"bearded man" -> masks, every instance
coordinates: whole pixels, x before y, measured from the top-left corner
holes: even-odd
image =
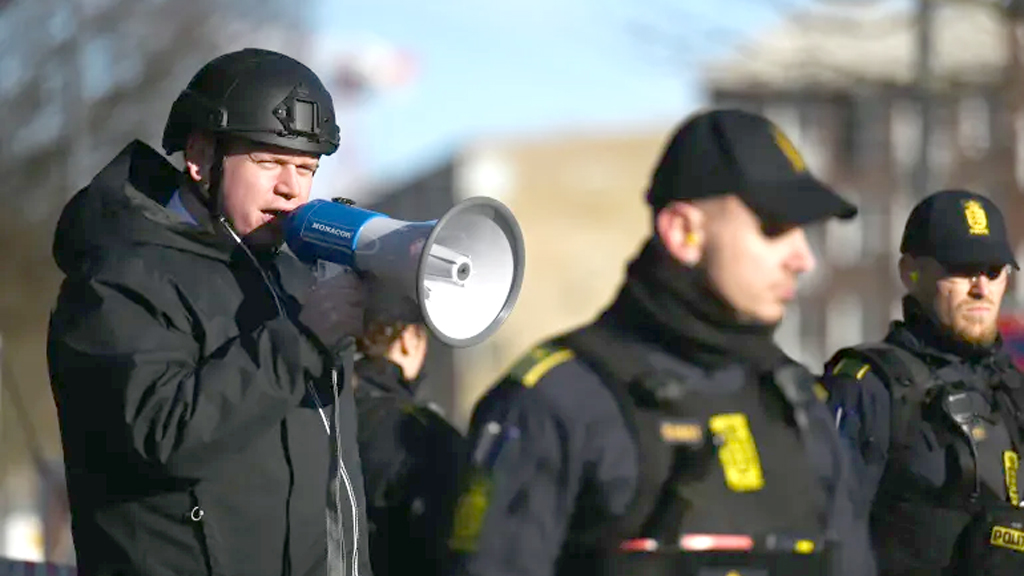
[[[990,199],[969,191],[949,190],[929,195],[911,211],[900,246],[899,274],[907,293],[903,300],[903,320],[894,322],[884,340],[840,350],[826,363],[823,378],[840,435],[851,446],[860,488],[860,510],[869,515],[873,548],[881,575],[987,575],[1024,573],[1024,512],[1016,479],[1022,436],[1023,379],[1003,347],[996,323],[1011,271],[1019,268],[1007,238],[1004,217]]]

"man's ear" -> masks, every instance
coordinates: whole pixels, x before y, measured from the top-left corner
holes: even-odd
[[[912,293],[916,291],[920,277],[920,267],[915,258],[907,254],[905,254],[900,257],[898,264],[901,282],[908,293]]]
[[[655,230],[664,247],[676,260],[687,266],[695,266],[702,259],[706,240],[706,232],[707,214],[703,209],[692,203],[678,201],[674,201],[659,210],[655,216]]]
[[[203,133],[193,132],[187,139],[184,154],[185,171],[192,180],[198,184],[208,184],[214,159],[214,144],[212,138]]]
[[[402,353],[407,355],[415,352],[420,340],[424,335],[417,324],[407,324],[401,330],[398,339]]]

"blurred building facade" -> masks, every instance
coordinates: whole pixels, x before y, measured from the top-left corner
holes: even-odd
[[[792,14],[778,27],[764,31],[722,59],[709,62],[702,74],[709,104],[755,110],[774,120],[796,142],[814,172],[862,208],[858,219],[809,227],[808,234],[820,266],[801,280],[799,296],[776,335],[780,345],[793,357],[817,369],[839,347],[883,336],[890,321],[901,316],[902,287],[897,273],[898,247],[907,215],[918,199],[913,186],[919,151],[920,112],[915,84],[915,29],[913,13],[894,11],[891,4],[879,9],[866,5],[835,11]],[[454,421],[464,424],[477,397],[536,341],[589,319],[613,298],[626,263],[650,229],[641,195],[665,137],[678,119],[667,119],[663,127],[629,135],[551,135],[545,138],[481,141],[459,151],[435,171],[386,192],[373,207],[404,219],[419,220],[438,217],[457,200],[480,193],[504,200],[520,220],[527,240],[527,271],[520,303],[496,337],[472,349],[452,351],[435,345],[431,395],[451,410]],[[1024,127],[1015,85],[1019,85],[1019,67],[1011,56],[1016,42],[1006,15],[988,6],[938,2],[933,37],[934,70],[930,189],[965,187],[991,196],[1003,210],[1019,259],[1024,259],[1024,198],[1020,194],[1024,171],[1018,127]],[[1024,283],[1013,279],[1003,308],[1007,316],[1015,315],[1024,303]]]
[[[900,240],[907,215],[918,199],[912,185],[919,154],[920,108],[915,84],[915,29],[913,13],[860,9],[831,12],[807,12],[792,15],[778,27],[756,37],[722,60],[711,62],[703,72],[709,101],[719,106],[732,106],[760,112],[779,124],[805,154],[812,170],[861,207],[859,218],[847,223],[833,222],[808,233],[819,257],[819,268],[801,284],[801,294],[779,332],[780,345],[797,358],[817,367],[840,347],[883,336],[890,320],[901,316],[900,299],[904,291],[896,273]],[[1018,67],[1008,60],[1008,47],[1015,46],[1005,14],[981,3],[937,3],[933,36],[934,96],[930,189],[964,187],[990,196],[1002,208],[1019,259],[1024,257],[1024,199],[1021,195],[1020,127],[1024,121],[1016,103],[1021,97],[1010,89]],[[1010,314],[1024,303],[1024,282],[1012,280],[1005,306]]]

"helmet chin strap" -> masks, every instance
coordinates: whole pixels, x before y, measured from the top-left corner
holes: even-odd
[[[224,148],[220,137],[216,137],[214,141],[214,152],[211,164],[209,177],[206,182],[196,181],[188,177],[185,178],[185,183],[182,187],[184,191],[188,193],[207,211],[209,224],[223,219],[223,195],[222,188],[224,153]]]
[[[225,147],[223,138],[219,136],[214,136],[214,146],[213,161],[210,170],[209,184],[206,191],[206,203],[212,219],[216,220],[223,218],[223,192],[222,188]]]
[[[194,188],[195,194],[208,212],[211,225],[216,226],[218,222],[239,245],[244,243],[235,230],[233,225],[224,213],[223,206],[224,202],[223,185],[223,173],[226,148],[223,137],[214,135],[214,146],[213,159],[211,164],[209,177],[205,186],[201,186],[197,183]]]

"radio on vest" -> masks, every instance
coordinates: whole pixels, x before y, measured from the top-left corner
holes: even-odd
[[[418,304],[426,325],[439,340],[453,347],[468,347],[484,341],[498,329],[513,309],[520,291],[525,267],[525,248],[521,230],[511,211],[502,203],[487,197],[473,197],[460,202],[437,220],[412,222],[393,219],[383,214],[357,207],[347,200],[312,200],[290,214],[286,224],[286,243],[300,260],[310,263],[328,263],[353,269],[398,287]]]

